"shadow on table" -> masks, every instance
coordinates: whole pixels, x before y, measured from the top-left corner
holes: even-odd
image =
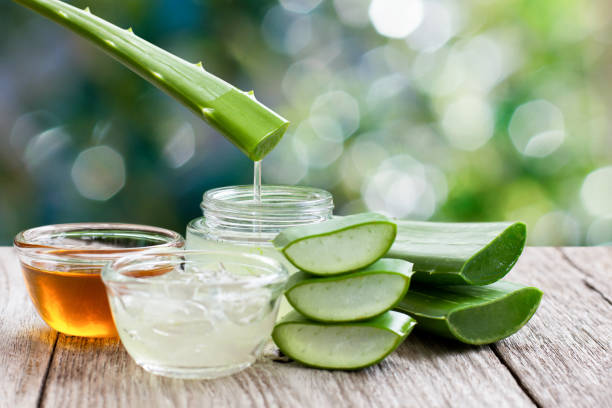
[[[48,346],[53,344],[58,334],[56,331],[45,325],[43,326],[42,324],[39,326],[24,328],[20,329],[15,335],[14,342],[22,344],[31,343],[37,343],[44,344]]]
[[[39,343],[47,345],[52,345],[57,339],[58,347],[68,350],[77,350],[85,352],[90,351],[94,351],[107,350],[112,353],[116,352],[121,345],[118,337],[104,338],[92,338],[66,335],[58,332],[50,327],[42,326],[35,327],[24,328],[17,332],[13,341],[20,344],[31,343]]]
[[[117,352],[122,346],[118,337],[100,338],[93,338],[67,335],[60,333],[58,340],[58,346],[65,350],[71,351],[88,352],[96,351],[99,352],[104,352],[112,354]]]
[[[411,334],[401,346],[395,351],[399,358],[405,358],[413,361],[438,359],[442,357],[477,352],[489,346],[477,346],[465,344],[455,340],[433,335],[429,333],[417,330]]]
[[[403,344],[383,361],[372,366],[352,371],[344,371],[356,375],[369,375],[374,371],[384,369],[385,365],[389,364],[393,365],[397,364],[402,365],[406,362],[413,364],[418,362],[439,360],[449,356],[458,355],[464,355],[470,353],[477,353],[489,347],[485,346],[478,346],[468,345],[454,340],[441,337],[425,332],[417,330],[410,334]],[[282,355],[276,346],[272,345],[263,360],[268,363],[301,368],[307,367]],[[335,370],[314,369],[316,370],[333,372]]]

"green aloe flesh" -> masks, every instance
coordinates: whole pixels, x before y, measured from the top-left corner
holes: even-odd
[[[293,311],[280,321],[273,330],[272,338],[281,351],[293,359],[311,367],[329,369],[352,370],[366,367],[378,363],[398,347],[411,332],[416,322],[406,314],[390,311],[365,321],[340,323],[325,323],[312,321]]]
[[[385,312],[393,308],[405,295],[408,290],[412,273],[412,264],[406,261],[395,259],[380,259],[373,264],[356,272],[328,277],[314,277],[304,272],[298,272],[291,277],[285,296],[294,309],[303,315],[313,320],[328,322],[341,322],[367,319]]]
[[[219,131],[253,161],[259,161],[276,145],[283,135],[289,122],[256,100],[252,92],[244,92],[206,71],[200,63],[194,64],[186,61],[140,38],[131,29],[122,29],[92,14],[88,8],[82,10],[57,0],[13,0],[68,28],[91,41],[117,60],[188,107],[197,115]]]
[[[498,281],[510,271],[523,251],[526,238],[526,226],[522,223],[443,223],[396,220],[398,231],[397,237],[386,257],[404,259],[413,263],[415,272],[412,281],[441,285],[485,285]]]
[[[344,217],[335,218],[321,223],[289,228],[281,232],[274,240],[274,245],[281,250],[288,260],[299,269],[317,275],[335,275],[359,269],[368,266],[380,258],[389,250],[396,236],[396,225],[387,218],[379,214],[373,213],[363,213]]]
[[[486,286],[437,286],[413,285],[402,301],[396,306],[395,310],[408,314],[417,320],[420,329],[469,344],[478,345],[491,343],[512,335],[528,322],[538,307],[543,293],[539,289],[509,282],[502,281]]]

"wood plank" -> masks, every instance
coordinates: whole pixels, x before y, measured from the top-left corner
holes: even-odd
[[[18,261],[12,248],[0,248],[0,406],[13,407],[35,407],[36,405],[57,336],[57,332],[49,328],[36,313],[34,307],[29,299]]]
[[[391,405],[464,406],[526,406],[531,404],[513,379],[487,347],[467,347],[421,335],[412,335],[400,349],[380,365],[359,372],[345,373],[306,369],[296,364],[280,364],[267,360],[236,376],[212,381],[181,381],[152,376],[137,367],[116,340],[91,340],[60,335],[56,355],[53,359],[42,403],[47,406],[103,406],[134,405],[145,402],[153,406],[223,405],[236,406],[249,404],[259,406],[331,405],[360,406],[379,404]],[[545,291],[542,306],[530,323],[517,334],[493,346],[493,350],[510,369],[525,390],[542,406],[612,406],[610,344],[612,337],[610,307],[599,294],[579,283],[585,276],[562,258],[555,249],[529,248],[508,280],[537,285]],[[0,406],[30,406],[35,404],[37,392],[41,387],[45,364],[41,364],[36,349],[46,350],[49,359],[55,334],[35,315],[26,293],[16,260],[8,249],[0,255],[0,334],[9,341],[0,342],[0,360],[9,375],[0,377]],[[602,260],[598,254],[586,254],[584,264],[594,270],[588,259]]]
[[[539,309],[528,325],[516,334],[491,346],[521,381],[524,387],[540,406],[571,407],[612,407],[612,355],[610,351],[612,338],[612,311],[610,305],[597,293],[587,287],[582,281],[583,275],[565,260],[556,248],[528,248],[508,277],[508,280],[537,286],[545,292]],[[593,254],[590,249],[585,249],[585,265],[590,265],[587,258]]]
[[[210,381],[186,381],[169,379],[150,375],[136,365],[116,340],[92,340],[60,335],[43,397],[43,406],[61,407],[174,406],[178,407],[197,406],[285,406],[289,407],[310,406],[348,406],[352,407],[383,406],[471,407],[476,406],[517,407],[532,407],[532,403],[489,347],[471,347],[421,334],[412,336],[393,354],[379,365],[355,372],[335,372],[305,368],[296,363],[279,363],[266,359],[237,375]]]
[[[563,254],[568,262],[585,275],[585,282],[592,289],[599,292],[609,303],[612,303],[612,246],[602,246],[600,247],[592,247],[588,248],[578,247],[567,247],[559,249]]]

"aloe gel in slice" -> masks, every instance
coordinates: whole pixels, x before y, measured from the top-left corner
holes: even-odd
[[[417,322],[409,316],[398,312],[390,311],[365,321],[340,323],[326,323],[311,321],[293,310],[274,327],[272,338],[281,351],[293,359],[309,366],[327,369],[354,370],[372,365],[382,360],[400,345],[410,333]]]
[[[438,285],[485,285],[498,281],[510,271],[523,251],[526,238],[526,226],[522,223],[447,223],[395,220],[398,227],[397,237],[386,257],[404,259],[413,263],[415,272],[412,281]]]
[[[363,269],[351,273],[328,277],[314,277],[304,272],[298,272],[292,276],[287,286],[286,297],[295,310],[310,319],[327,322],[337,322],[361,320],[370,318],[393,308],[405,295],[408,290],[412,273],[412,264],[404,260],[383,258]]]
[[[539,289],[503,281],[485,286],[429,286],[413,284],[408,293],[396,307],[395,310],[408,314],[418,321],[420,329],[469,344],[479,345],[491,343],[512,335],[528,322],[535,312],[543,294]]]
[[[275,246],[282,251],[286,258],[297,268],[310,273],[323,276],[343,273],[359,269],[368,266],[380,258],[389,250],[396,236],[396,225],[387,218],[382,215],[374,213],[364,213],[335,218],[321,223],[288,228],[281,232],[273,241]]]

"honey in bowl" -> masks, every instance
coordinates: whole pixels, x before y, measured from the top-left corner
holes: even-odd
[[[93,337],[108,337],[117,336],[104,286],[100,277],[100,272],[105,263],[127,254],[154,248],[181,248],[184,244],[182,237],[175,232],[154,227],[126,224],[113,224],[84,223],[80,224],[64,224],[40,227],[24,231],[17,235],[14,242],[22,267],[23,273],[30,297],[39,314],[47,324],[57,331],[70,335]]]
[[[116,333],[104,287],[99,274],[100,268],[78,271],[49,271],[22,264],[23,272],[30,296],[38,312],[48,325],[58,331],[66,334],[91,337],[104,337],[115,336]]]

